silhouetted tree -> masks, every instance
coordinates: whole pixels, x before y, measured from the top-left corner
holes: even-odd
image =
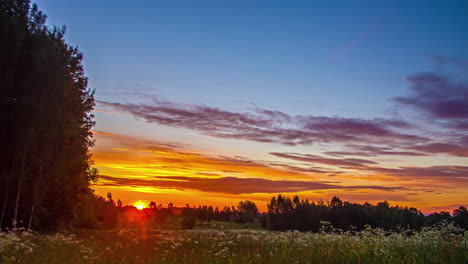
[[[247,200],[243,201],[240,201],[237,207],[240,216],[239,217],[238,222],[246,223],[247,222],[254,222],[257,216],[258,210],[258,209],[255,203],[251,201]]]
[[[64,39],[65,28],[46,27],[46,16],[27,0],[2,0],[0,4],[0,82],[1,91],[0,132],[1,155],[0,164],[1,169],[0,190],[2,202],[0,226],[5,227],[11,224],[14,228],[19,225],[27,227],[56,228],[73,223],[81,216],[81,209],[93,195],[89,185],[97,178],[97,170],[92,167],[90,148],[93,144],[91,128],[94,124],[91,113],[94,106],[93,93],[87,87],[87,80],[81,63],[83,57],[76,47],[69,46]]]
[[[195,225],[196,221],[196,215],[193,208],[188,208],[188,207],[183,209],[182,216],[181,227],[184,229],[193,229]]]
[[[462,206],[458,207],[460,208],[454,210],[453,215],[454,216],[453,218],[456,224],[463,228],[468,229],[468,211],[466,207]]]
[[[348,230],[352,228],[361,229],[366,225],[388,229],[395,229],[400,227],[418,229],[424,225],[425,221],[425,217],[421,212],[414,208],[391,207],[389,203],[385,201],[379,203],[375,206],[368,203],[362,205],[348,202],[343,202],[339,197],[333,197],[327,205],[321,201],[315,203],[311,203],[307,200],[300,200],[298,196],[293,197],[292,201],[289,197],[279,196],[273,197],[267,205],[268,211],[265,217],[265,224],[268,229],[275,230],[285,230],[318,231],[321,225],[321,221],[329,221],[333,227],[344,230]]]

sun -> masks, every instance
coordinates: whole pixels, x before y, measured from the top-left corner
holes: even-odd
[[[141,201],[137,201],[137,202],[133,204],[138,210],[141,210],[145,208],[147,206],[145,206],[146,204],[145,203]]]

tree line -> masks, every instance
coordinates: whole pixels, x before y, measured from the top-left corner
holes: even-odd
[[[182,215],[181,227],[190,229],[194,227],[197,220],[202,223],[206,222],[217,221],[244,223],[255,222],[258,217],[258,209],[255,203],[246,199],[245,201],[240,201],[237,207],[233,206],[224,206],[221,210],[216,206],[213,210],[213,206],[205,206],[191,207],[187,204],[183,210]]]
[[[427,215],[415,208],[397,206],[392,206],[386,201],[380,202],[375,205],[368,203],[363,204],[344,202],[338,197],[333,197],[329,202],[310,202],[306,199],[300,199],[297,195],[291,198],[283,195],[274,196],[267,204],[267,212],[260,212],[254,202],[247,200],[239,202],[237,206],[225,206],[221,208],[206,205],[175,207],[170,203],[165,207],[152,201],[148,204],[148,208],[139,211],[133,206],[123,206],[121,201],[114,202],[110,193],[107,196],[107,200],[101,197],[95,201],[94,213],[90,213],[94,218],[90,225],[81,227],[100,228],[128,227],[129,215],[133,218],[133,224],[139,225],[143,223],[149,224],[153,223],[153,227],[162,228],[160,224],[169,221],[176,223],[168,228],[175,228],[192,229],[198,224],[209,223],[213,221],[243,223],[251,223],[256,222],[268,230],[281,231],[292,230],[318,232],[324,227],[332,225],[334,229],[357,231],[363,229],[367,226],[395,231],[409,229],[418,230],[426,226],[432,226],[444,222],[453,222],[464,229],[468,229],[468,211],[466,207],[462,206],[454,210],[452,214],[445,212],[434,213]]]
[[[462,206],[454,210],[453,215],[447,212],[436,213],[425,215],[417,209],[411,207],[391,206],[387,201],[379,202],[376,206],[368,203],[360,204],[356,203],[344,202],[339,197],[333,197],[330,201],[326,203],[322,201],[316,202],[310,202],[306,199],[300,199],[297,195],[292,198],[280,194],[276,197],[272,197],[270,201],[267,205],[267,212],[259,218],[263,226],[271,230],[288,230],[311,231],[315,232],[319,231],[325,221],[330,224],[335,228],[345,230],[360,230],[367,226],[389,230],[408,229],[420,229],[424,226],[431,226],[444,221],[451,221],[463,228],[468,229],[468,212],[466,207]]]
[[[258,209],[255,203],[248,200],[242,201],[236,206],[225,206],[220,209],[217,207],[200,205],[191,207],[188,204],[184,207],[174,207],[171,202],[165,207],[161,204],[151,201],[146,208],[139,210],[134,206],[130,205],[123,206],[123,203],[119,200],[115,202],[111,193],[108,193],[106,198],[99,196],[95,197],[89,201],[90,206],[83,211],[79,221],[75,222],[75,227],[95,229],[101,229],[124,228],[143,225],[157,228],[161,228],[161,225],[168,221],[174,222],[170,228],[177,228],[190,229],[194,228],[197,222],[202,224],[214,221],[244,223],[248,223],[258,221]]]

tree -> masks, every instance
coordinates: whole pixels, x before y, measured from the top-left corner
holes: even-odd
[[[338,197],[334,196],[331,201],[330,204],[331,207],[341,207],[343,204],[342,200]]]
[[[110,192],[108,192],[107,195],[108,202],[115,206],[115,202],[112,197],[112,193]]]
[[[460,208],[454,210],[453,214],[455,223],[459,225],[460,227],[464,228],[468,228],[468,211],[466,207],[462,206],[458,207]]]
[[[94,106],[94,94],[87,86],[87,80],[81,63],[83,57],[76,47],[69,46],[64,39],[65,28],[46,27],[46,16],[27,0],[2,0],[0,4],[0,84],[2,91],[2,110],[0,114],[0,142],[2,146],[0,155],[7,159],[1,159],[0,192],[3,199],[0,222],[1,227],[22,225],[43,228],[58,228],[74,222],[80,215],[78,211],[89,197],[94,197],[89,185],[97,179],[97,171],[93,166],[89,149],[93,144],[91,129],[94,124],[91,112]]]
[[[196,221],[196,215],[194,211],[194,209],[188,207],[183,209],[182,216],[181,227],[184,229],[193,229],[195,225]]]
[[[421,212],[414,208],[392,206],[387,202],[381,202],[374,206],[368,203],[360,204],[344,202],[338,197],[334,197],[326,204],[321,201],[315,203],[311,203],[307,200],[301,200],[296,195],[292,200],[288,197],[279,195],[276,197],[272,197],[270,202],[267,204],[268,212],[265,217],[264,224],[268,229],[275,230],[289,230],[312,231],[319,231],[321,221],[330,222],[332,226],[343,230],[357,229],[360,230],[366,225],[383,228],[387,230],[396,229],[402,227],[416,229],[420,228],[426,223],[434,221],[432,216],[426,218]],[[441,217],[448,217],[445,214]],[[463,212],[462,208],[459,212]]]
[[[247,200],[243,201],[240,201],[237,207],[237,209],[239,212],[241,216],[240,218],[240,222],[245,222],[243,223],[250,222],[254,222],[256,218],[258,211],[258,209],[255,203],[251,201]]]

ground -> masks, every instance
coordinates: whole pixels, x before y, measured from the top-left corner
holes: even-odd
[[[127,229],[99,230],[71,230],[50,234],[42,234],[21,230],[0,233],[0,263],[167,263],[313,263],[468,263],[468,234],[449,224],[415,233],[409,232],[390,233],[379,229],[367,229],[361,232],[353,233],[334,230],[319,233],[277,232],[262,230],[257,226],[257,230],[246,228],[240,224],[217,222],[216,223],[199,225],[193,230]]]

